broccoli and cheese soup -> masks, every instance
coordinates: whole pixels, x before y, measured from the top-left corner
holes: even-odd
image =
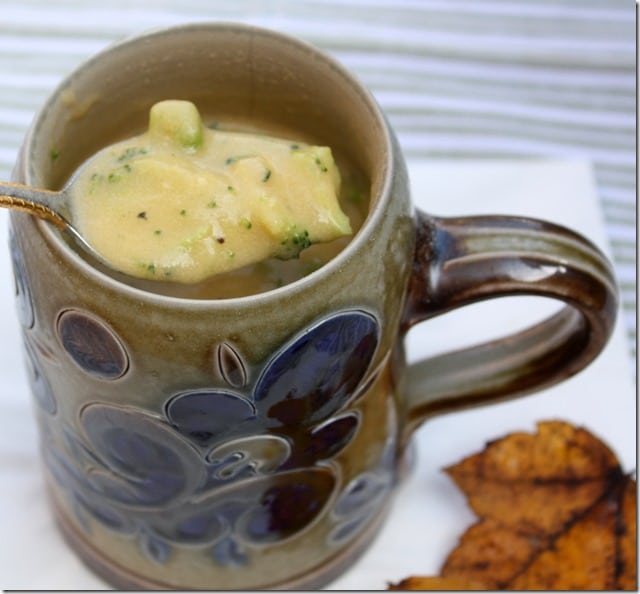
[[[131,284],[163,293],[192,298],[222,298],[259,293],[298,279],[330,260],[346,245],[365,217],[364,186],[349,168],[341,175],[330,148],[260,134],[205,127],[196,106],[186,101],[168,100],[155,104],[150,110],[148,130],[140,135],[105,148],[89,160],[76,175],[71,186],[71,211],[77,228],[111,268],[128,276]]]

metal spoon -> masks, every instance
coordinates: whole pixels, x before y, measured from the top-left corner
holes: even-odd
[[[18,183],[6,182],[0,182],[0,207],[8,208],[23,211],[52,223],[60,229],[66,229],[78,244],[92,256],[102,262],[106,263],[100,255],[85,239],[72,223],[70,215],[70,199],[67,187],[60,191],[53,191],[36,188]]]

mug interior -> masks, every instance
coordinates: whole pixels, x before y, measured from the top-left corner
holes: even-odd
[[[331,58],[308,44],[279,33],[246,25],[211,23],[181,26],[153,32],[121,42],[101,52],[74,71],[54,92],[37,117],[25,144],[26,161],[24,175],[26,183],[50,189],[60,189],[84,161],[104,147],[146,130],[149,110],[156,101],[169,98],[190,100],[197,105],[206,123],[217,122],[247,126],[286,137],[331,147],[337,157],[342,156],[361,171],[370,190],[369,220],[375,202],[383,195],[390,153],[388,129],[374,99],[345,69]],[[47,230],[64,251],[69,249],[58,233]]]

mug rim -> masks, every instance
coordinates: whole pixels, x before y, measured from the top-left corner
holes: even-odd
[[[128,294],[133,298],[167,306],[181,305],[196,309],[222,309],[233,307],[257,305],[308,290],[324,277],[329,276],[342,267],[346,261],[363,248],[379,224],[390,196],[394,168],[392,132],[380,107],[369,89],[333,56],[309,42],[287,33],[252,24],[222,21],[204,21],[154,28],[112,43],[79,64],[56,85],[35,115],[24,142],[24,161],[20,163],[21,173],[28,184],[32,176],[31,159],[36,141],[35,136],[51,104],[78,75],[109,54],[147,43],[155,38],[198,31],[229,31],[275,39],[278,43],[292,45],[312,55],[329,66],[343,78],[366,104],[373,117],[378,120],[382,160],[381,166],[381,183],[376,195],[370,194],[371,207],[361,227],[346,246],[334,257],[316,270],[301,278],[276,288],[254,294],[228,298],[202,299],[167,295],[139,288],[118,280],[94,267],[68,246],[58,231],[41,219],[34,221],[48,241],[54,243],[62,256],[67,258],[87,276],[117,292]]]

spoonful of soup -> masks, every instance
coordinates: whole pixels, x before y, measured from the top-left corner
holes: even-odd
[[[195,283],[212,276],[271,258],[290,259],[314,243],[327,242],[352,233],[350,221],[339,205],[340,174],[330,149],[268,136],[206,128],[195,105],[186,101],[168,100],[155,104],[150,110],[148,131],[103,149],[83,165],[63,190],[53,192],[10,183],[0,183],[0,206],[20,209],[46,219],[67,230],[85,249],[111,268],[139,278],[186,283]]]

